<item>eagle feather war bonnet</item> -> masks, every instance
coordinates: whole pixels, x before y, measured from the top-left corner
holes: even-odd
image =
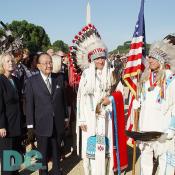
[[[2,21],[0,21],[0,23],[4,29],[4,32],[0,39],[0,52],[3,53],[10,53],[10,52],[12,53],[17,51],[23,48],[23,44],[22,40],[23,36],[19,37],[14,37],[12,33]]]
[[[86,85],[86,90],[87,94],[92,94],[94,93],[95,85],[96,70],[94,60],[98,58],[102,58],[107,59],[107,57],[108,51],[106,46],[102,40],[100,35],[97,30],[93,24],[88,24],[88,25],[82,28],[74,38],[72,42],[73,42],[73,46],[70,47],[70,54],[69,59],[70,65],[74,70],[74,74],[71,79],[76,79],[76,77],[81,77],[81,73],[86,69],[88,68],[88,74],[86,71],[86,78],[88,79],[88,83]],[[105,65],[102,71],[103,78],[104,77],[102,81],[103,87],[106,91],[110,89],[111,84],[110,79],[110,75],[109,77],[110,71],[108,61],[105,61]]]
[[[99,57],[106,57],[107,59],[107,53],[108,53],[106,45],[105,45],[100,36],[100,35],[97,30],[93,24],[88,24],[87,26],[83,27],[81,31],[79,31],[77,35],[74,37],[73,41],[72,41],[74,45],[71,47],[70,48],[70,55],[71,53],[73,63],[78,65],[79,66],[81,70],[83,70],[89,66],[89,63]],[[76,55],[76,59],[75,57]]]
[[[163,40],[156,42],[153,44],[152,44],[150,49],[149,56],[150,56],[160,61],[161,64],[166,64],[170,65],[171,70],[174,72],[175,72],[175,35],[169,34],[171,35],[167,35]]]

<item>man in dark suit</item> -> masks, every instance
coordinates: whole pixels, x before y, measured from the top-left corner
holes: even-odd
[[[30,128],[34,128],[36,136],[37,142],[38,151],[42,154],[42,158],[41,163],[42,161],[43,166],[47,166],[45,170],[39,170],[40,175],[47,175],[48,173],[47,163],[48,155],[48,147],[52,154],[52,159],[53,163],[52,170],[53,175],[61,175],[60,166],[60,155],[61,135],[63,134],[65,125],[67,120],[66,105],[64,95],[64,85],[62,76],[57,74],[52,74],[52,60],[50,56],[46,53],[42,53],[39,57],[37,66],[40,72],[40,73],[32,77],[27,81],[26,88],[26,107],[27,127],[31,130]]]

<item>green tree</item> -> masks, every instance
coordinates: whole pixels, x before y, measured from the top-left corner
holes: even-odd
[[[60,50],[64,52],[64,53],[68,53],[69,49],[68,45],[61,40],[58,40],[54,42],[52,46],[52,47],[54,50],[55,51],[59,51]]]
[[[18,21],[14,20],[11,24],[7,24],[7,26],[12,32],[14,36],[18,36],[19,37],[23,35],[23,39],[24,47],[28,48],[29,49],[31,53],[35,53],[39,51],[46,51],[50,46],[51,45],[50,40],[48,36],[43,27],[39,26],[29,23],[28,22],[24,20],[22,21]],[[0,35],[2,32],[2,28],[0,31]]]
[[[111,54],[113,53],[116,54],[119,52],[121,54],[127,54],[129,52],[130,48],[131,41],[127,41],[123,43],[123,45],[116,46],[118,47],[109,53]],[[146,53],[148,53],[150,48],[150,44],[146,44]]]

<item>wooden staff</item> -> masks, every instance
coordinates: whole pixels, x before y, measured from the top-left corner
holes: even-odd
[[[136,141],[134,140],[133,150],[133,154],[132,169],[132,175],[135,175],[135,171],[136,157]],[[134,131],[138,131],[138,127],[139,113],[139,109],[135,109],[134,112]],[[136,99],[137,100],[138,100],[138,96],[139,92],[138,93],[139,88],[138,83],[140,79],[140,74],[138,74],[137,81],[138,79],[137,84]]]
[[[135,175],[135,170],[136,156],[136,141],[134,141],[133,150],[133,155],[132,170],[132,175]],[[134,131],[137,131],[138,129],[138,124],[139,114],[138,110],[135,110],[134,113],[135,117],[134,115]]]

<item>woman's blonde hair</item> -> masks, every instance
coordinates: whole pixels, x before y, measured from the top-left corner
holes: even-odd
[[[23,54],[25,54],[29,55],[30,53],[29,49],[25,48],[24,50],[23,48]]]
[[[0,74],[4,74],[4,67],[3,69],[4,58],[9,55],[10,56],[14,58],[14,56],[10,53],[4,53],[0,55]]]

